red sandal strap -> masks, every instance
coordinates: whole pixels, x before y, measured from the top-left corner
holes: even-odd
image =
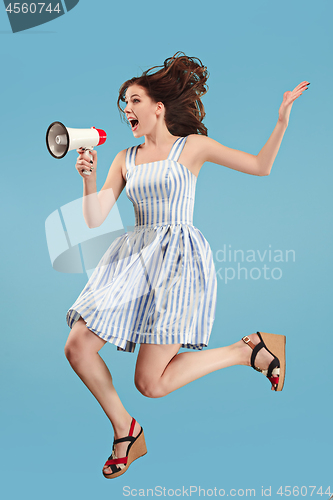
[[[129,436],[132,436],[133,434],[136,421],[133,417],[132,419],[131,425],[130,427]]]
[[[127,464],[128,457],[122,457],[124,458],[119,458],[108,460],[106,461],[104,466],[120,464]]]

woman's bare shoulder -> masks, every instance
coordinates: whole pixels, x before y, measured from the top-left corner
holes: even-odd
[[[208,137],[204,135],[200,134],[191,134],[187,136],[187,141],[188,141],[194,144],[202,144],[207,141]]]
[[[189,149],[193,150],[197,155],[203,148],[207,147],[207,144],[209,144],[210,140],[208,137],[200,134],[190,134],[187,138],[187,142],[189,146]]]

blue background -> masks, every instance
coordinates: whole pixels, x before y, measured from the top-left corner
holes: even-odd
[[[261,487],[272,487],[272,498],[281,498],[276,492],[279,486],[314,486],[333,489],[331,470],[331,427],[332,401],[330,382],[332,340],[330,314],[331,307],[332,105],[331,25],[333,10],[331,1],[217,1],[119,2],[82,0],[71,12],[35,29],[12,35],[4,7],[0,16],[2,76],[1,81],[2,262],[1,409],[1,493],[3,498],[64,499],[123,498],[123,486],[138,488],[197,486],[204,488],[255,488],[261,497]],[[228,265],[215,259],[222,247],[247,250],[295,250],[295,262],[265,264],[283,269],[281,279],[234,279],[226,284],[219,274],[216,316],[209,347],[228,345],[257,330],[287,335],[287,376],[283,393],[271,393],[267,379],[248,367],[233,367],[209,375],[161,399],[147,399],[135,389],[133,381],[136,355],[117,352],[115,346],[107,344],[100,353],[111,370],[117,390],[129,412],[141,422],[145,430],[148,454],[132,465],[127,473],[114,481],[106,481],[100,471],[111,450],[112,429],[99,405],[68,364],[63,351],[69,330],[64,317],[86,282],[88,275],[57,273],[51,266],[45,235],[45,221],[52,212],[82,195],[82,182],[75,169],[76,153],[71,151],[63,160],[54,160],[45,147],[45,132],[50,123],[58,119],[69,127],[87,128],[93,126],[107,130],[109,140],[98,149],[98,190],[102,187],[112,160],[119,150],[137,144],[129,128],[121,122],[116,106],[119,86],[126,80],[163,61],[179,50],[200,58],[210,71],[209,91],[203,99],[209,136],[229,147],[257,154],[273,132],[284,93],[304,80],[311,82],[310,89],[294,102],[288,127],[269,177],[250,176],[218,165],[205,163],[198,177],[194,221],[211,245],[217,270]],[[117,203],[124,227],[134,225],[133,209],[124,190]],[[258,262],[247,264],[248,269],[264,265]]]

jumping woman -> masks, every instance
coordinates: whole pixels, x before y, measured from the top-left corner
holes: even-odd
[[[134,352],[136,344],[140,344],[135,373],[135,385],[143,395],[153,398],[161,397],[211,372],[235,365],[247,365],[263,373],[270,381],[272,390],[281,391],[284,383],[285,369],[285,336],[260,332],[249,334],[230,346],[206,350],[215,316],[217,282],[211,249],[203,235],[193,224],[194,201],[197,178],[203,163],[211,162],[252,175],[263,176],[269,175],[287,126],[293,102],[308,88],[309,82],[303,81],[293,90],[284,93],[277,123],[269,139],[257,155],[231,149],[208,137],[203,121],[205,113],[201,98],[207,91],[208,72],[199,59],[177,52],[173,57],[166,59],[163,66],[152,68],[124,83],[119,90],[118,107],[130,124],[134,138],[144,138],[144,143],[119,152],[112,163],[105,182],[98,194],[96,188],[97,154],[93,151],[93,161],[80,148],[76,168],[83,179],[83,214],[88,227],[98,227],[103,223],[125,186],[127,195],[134,205],[135,225],[133,230],[118,237],[107,250],[77,300],[67,312],[67,322],[71,330],[65,348],[65,354],[72,367],[100,404],[113,427],[114,437],[112,452],[102,471],[106,478],[114,478],[124,473],[132,462],[147,452],[143,429],[124,407],[113,385],[112,377],[99,352],[106,342],[116,345],[118,350]],[[181,347],[199,351],[178,353]]]

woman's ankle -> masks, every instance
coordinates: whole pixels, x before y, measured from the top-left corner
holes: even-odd
[[[117,439],[128,436],[129,434],[133,418],[128,413],[128,417],[122,419],[117,425],[113,424],[114,436],[115,439]],[[139,424],[136,422],[134,429],[134,433]]]

